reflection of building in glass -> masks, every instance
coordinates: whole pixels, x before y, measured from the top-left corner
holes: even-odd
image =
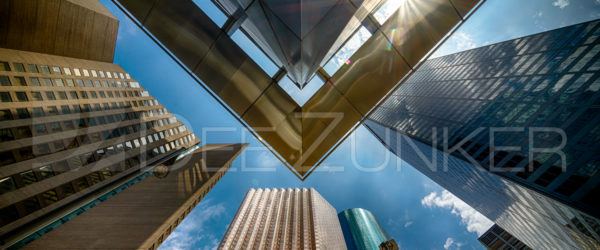
[[[246,146],[241,144],[210,144],[195,148],[183,158],[177,159],[178,154],[171,154],[166,161],[153,168],[145,169],[132,177],[123,185],[107,191],[111,198],[100,198],[92,201],[84,207],[83,213],[75,217],[70,215],[60,219],[66,223],[57,227],[52,226],[44,230],[49,232],[25,246],[25,248],[40,249],[62,248],[67,249],[85,249],[90,247],[100,249],[156,249],[195,207],[210,190],[224,175],[230,167],[232,162]]]
[[[477,239],[488,249],[493,250],[507,250],[511,249],[522,250],[532,250],[529,247],[497,225],[494,225],[489,229]]]
[[[370,211],[360,208],[353,208],[345,210],[338,214],[338,215],[344,236],[348,249],[376,249],[380,248],[385,249],[399,249],[395,242],[382,227],[375,216]]]
[[[112,63],[119,21],[97,1],[39,1],[7,1],[1,9],[1,16],[9,20],[0,40],[0,121],[0,246],[16,243],[26,237],[36,238],[48,228],[52,228],[82,211],[81,207],[114,188],[141,174],[140,168],[154,166],[169,157],[197,144],[199,139],[125,71],[118,65]]]
[[[366,124],[393,152],[528,245],[534,248],[574,248],[581,245],[593,248],[600,242],[599,205],[597,199],[600,177],[597,173],[600,161],[600,149],[596,145],[600,138],[600,119],[598,105],[600,98],[599,21],[593,21],[529,36],[429,60],[397,90],[370,118]],[[562,142],[566,142],[562,151],[566,157],[566,171],[562,171],[561,155],[551,148],[560,147]],[[447,162],[443,150],[450,153]],[[534,153],[529,160],[529,151]],[[552,152],[541,152],[545,148]],[[567,138],[562,138],[562,130]]]
[[[347,249],[335,209],[314,189],[299,189],[250,189],[243,201],[235,217],[231,223],[219,247],[221,249]]]

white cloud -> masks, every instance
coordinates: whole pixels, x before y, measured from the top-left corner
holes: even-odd
[[[451,213],[460,216],[462,223],[466,224],[468,232],[476,232],[479,237],[481,235],[494,224],[494,223],[464,202],[446,190],[445,190],[440,193],[436,192],[432,192],[423,198],[421,202],[422,205],[428,207],[437,207],[451,209]]]
[[[443,247],[447,250],[451,248],[450,247],[454,245],[456,246],[455,249],[460,249],[460,248],[463,244],[464,243],[456,242],[453,238],[449,237],[448,237]]]
[[[457,51],[461,51],[471,49],[477,47],[477,46],[474,42],[472,37],[468,34],[464,32],[460,31],[456,33],[451,37],[453,43],[455,43],[455,46]]]
[[[552,3],[554,5],[552,6],[560,7],[558,8],[562,9],[566,7],[570,4],[569,1],[570,0],[557,0]]]
[[[207,200],[200,203],[200,205],[189,214],[186,218],[165,241],[160,247],[161,250],[179,250],[195,248],[195,243],[200,242],[209,242],[202,249],[216,249],[221,241],[215,235],[205,232],[208,221],[213,218],[218,217],[223,215],[225,211],[225,207],[221,203],[214,205],[211,204],[211,200]]]
[[[413,224],[413,221],[409,221],[405,223],[404,226],[406,228]]]

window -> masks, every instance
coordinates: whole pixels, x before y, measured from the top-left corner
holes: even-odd
[[[36,124],[38,125],[34,125],[34,128],[37,134],[45,134],[47,133],[47,129],[45,125],[43,124]]]
[[[20,119],[26,119],[31,117],[29,112],[27,108],[18,108],[17,111],[17,117]]]
[[[15,71],[20,72],[25,72],[25,69],[23,64],[22,63],[18,63],[17,62],[13,63],[13,64]]]
[[[97,93],[94,91],[90,91],[90,94],[91,98],[97,98]]]
[[[59,91],[57,92],[58,94],[59,99],[63,100],[68,99],[67,95],[65,91]]]
[[[25,209],[25,213],[28,214],[32,213],[40,209],[41,208],[37,196],[32,196],[34,197],[31,197],[22,201],[21,203],[22,205]]]
[[[74,86],[74,82],[73,79],[66,79],[67,86],[72,87]]]
[[[42,101],[43,99],[41,93],[42,92],[34,91],[32,93],[31,91],[32,100],[37,101]]]
[[[61,109],[62,114],[70,114],[71,112],[68,106],[67,105],[63,105],[62,104]]]
[[[8,76],[0,76],[0,86],[10,86],[12,85]]]
[[[24,185],[26,186],[33,183],[37,182],[37,180],[33,171],[34,170],[30,170],[25,172],[20,173],[20,176],[22,180]]]
[[[53,189],[42,194],[43,202],[46,206],[49,205],[50,205],[58,201],[58,199],[57,192]]]
[[[61,74],[61,72],[60,67],[54,66],[52,68],[53,74]]]
[[[71,91],[69,92],[71,96],[71,99],[78,99],[78,96],[76,91]]]
[[[0,110],[0,121],[12,120],[13,118],[12,113],[7,109],[3,109],[5,110]]]
[[[232,40],[245,51],[247,55],[255,61],[269,76],[273,76],[280,68],[274,64],[272,60],[261,51],[246,35],[241,29],[237,29],[231,37]]]
[[[105,78],[105,76],[104,72],[100,70],[101,71],[98,71],[99,74],[101,78]]]
[[[74,68],[73,70],[75,75],[77,76],[81,76],[81,74],[78,68]]]
[[[42,78],[42,82],[44,86],[52,86],[52,82],[50,78]]]
[[[31,130],[29,126],[23,126],[19,127],[16,127],[14,131],[15,131],[15,135],[16,139],[28,138],[32,136]]]
[[[62,129],[59,122],[52,122],[48,124],[51,130],[51,131],[55,132],[59,132],[63,130]]]
[[[53,79],[55,80],[55,84],[56,86],[60,86],[60,87],[64,86],[63,80],[61,79]]]
[[[3,102],[12,102],[12,99],[9,92],[0,92],[0,101]]]
[[[56,98],[53,92],[51,91],[46,91],[45,94],[47,99],[50,100],[56,100]]]
[[[80,91],[80,96],[84,99],[88,99],[88,97],[87,92],[83,91]]]
[[[85,86],[83,82],[84,81],[80,79],[76,79],[77,85],[77,86],[82,87],[84,87]]]
[[[5,177],[7,178],[0,179],[0,195],[4,194],[16,189],[16,186],[14,181],[12,177]]]
[[[33,116],[36,117],[43,117],[45,114],[42,108],[40,107],[34,107],[33,110]]]
[[[47,108],[48,112],[46,112],[50,115],[57,115],[59,114],[58,110],[56,106],[48,106]]]
[[[91,70],[91,73],[93,77],[97,77],[97,72],[95,70]]]
[[[35,77],[30,77],[30,82],[32,86],[40,86],[40,83],[39,78]]]
[[[55,175],[54,174],[51,167],[49,166],[44,166],[39,168],[38,168],[37,172],[38,171],[42,179],[46,179],[51,177]]]
[[[46,74],[50,74],[50,70],[48,66],[46,65],[41,65],[40,68],[42,72],[42,73]]]
[[[14,140],[14,136],[10,129],[11,128],[2,128],[4,129],[0,129],[0,142],[9,141]]]
[[[28,66],[29,72],[34,73],[39,73],[38,69],[36,64],[28,64]]]
[[[16,95],[18,101],[23,102],[29,101],[28,100],[26,93],[27,92],[15,92],[15,96]]]
[[[16,82],[16,85],[19,86],[27,86],[27,84],[24,77],[20,77],[16,76],[14,78]]]
[[[0,61],[0,71],[10,71],[10,67],[8,63],[9,62]]]
[[[84,77],[85,76],[89,76],[89,73],[87,69],[82,69]]]
[[[344,65],[348,65],[352,63],[350,59],[353,54],[370,38],[371,34],[365,27],[360,27],[356,32],[344,45],[329,61],[323,68],[329,75],[333,75],[338,69]],[[393,0],[388,2],[394,2]]]

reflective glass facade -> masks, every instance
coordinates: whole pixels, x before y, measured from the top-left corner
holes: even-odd
[[[426,61],[370,118],[367,124],[390,149],[421,171],[533,248],[539,248],[556,241],[573,246],[582,244],[595,247],[600,238],[598,219],[600,208],[595,196],[599,191],[600,175],[596,174],[599,168],[600,150],[596,144],[600,139],[600,120],[598,104],[600,100],[600,59],[599,21],[593,21],[516,39]],[[445,160],[442,151],[452,156]],[[438,169],[430,170],[436,161]],[[417,154],[417,150],[426,150],[424,154]],[[449,171],[443,171],[445,161]]]
[[[379,249],[380,244],[391,239],[391,238],[379,223],[377,219],[370,211],[360,208],[353,208],[345,210],[338,214],[338,215],[346,243],[349,249]]]
[[[495,250],[513,249],[518,250],[532,250],[530,248],[506,231],[497,225],[494,225],[478,238],[479,242],[488,249]]]

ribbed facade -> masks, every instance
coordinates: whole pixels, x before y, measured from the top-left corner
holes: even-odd
[[[221,249],[347,249],[337,216],[336,210],[314,189],[297,189],[281,189],[250,189],[242,203],[235,217],[229,227],[219,247]]]

